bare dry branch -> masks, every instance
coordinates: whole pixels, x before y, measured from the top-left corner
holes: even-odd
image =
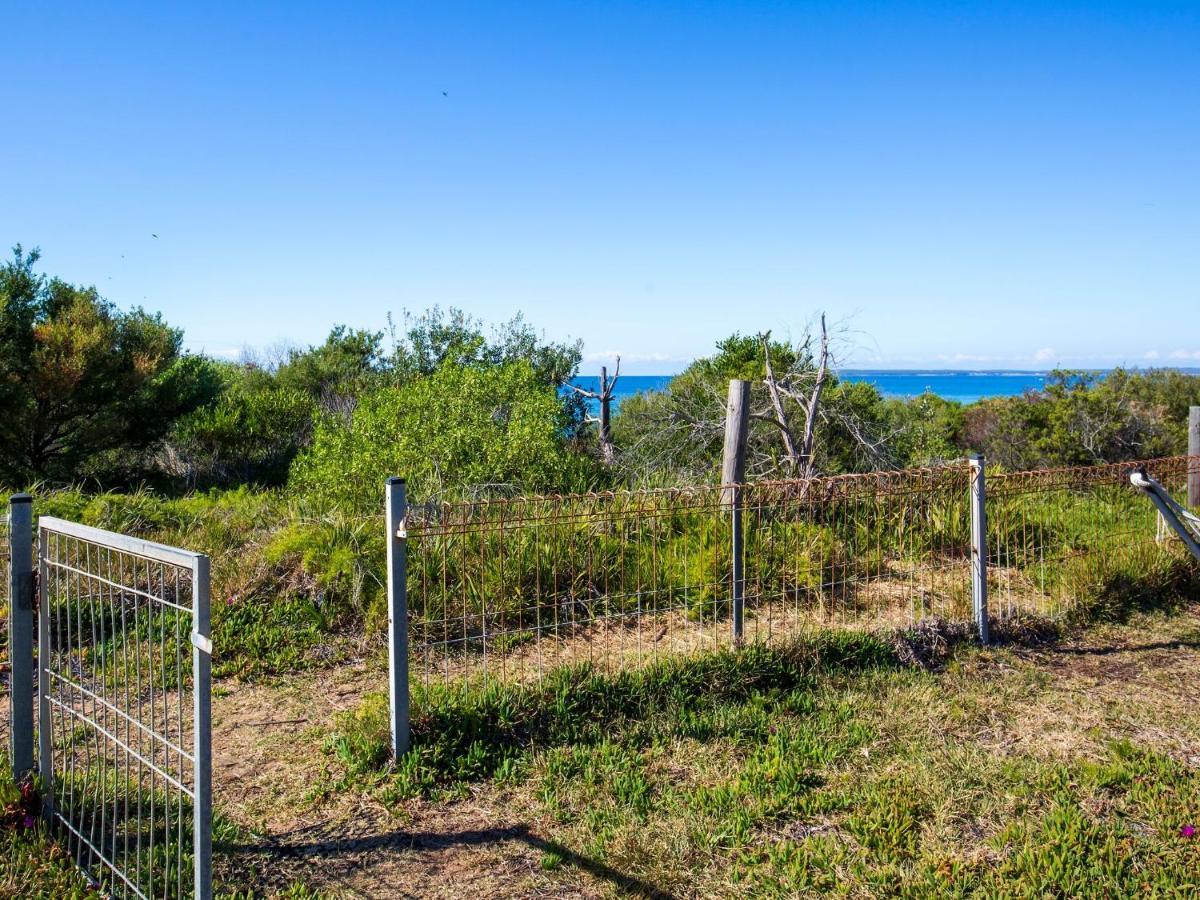
[[[765,366],[765,383],[768,389],[775,418],[775,423],[781,430],[789,467],[794,474],[797,470],[800,462],[791,430],[787,423],[779,389],[772,364],[770,348],[770,330],[758,335],[763,346]]]

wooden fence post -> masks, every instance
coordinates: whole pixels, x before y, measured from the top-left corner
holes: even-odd
[[[731,515],[731,635],[734,646],[742,644],[744,629],[745,555],[743,525],[743,518],[746,445],[749,425],[750,403],[750,381],[733,379],[729,382],[722,471],[722,505]]]
[[[34,587],[32,563],[32,496],[21,493],[10,497],[9,518],[10,601],[9,654],[11,667],[10,688],[10,746],[13,777],[18,784],[34,769],[33,741],[34,729],[34,613]]]
[[[393,754],[397,759],[409,750],[409,643],[407,605],[406,514],[406,496],[404,479],[392,477],[386,481],[387,573],[389,671],[389,703]]]
[[[1200,406],[1191,406],[1189,410],[1188,439],[1188,451],[1187,504],[1193,508],[1200,507]]]

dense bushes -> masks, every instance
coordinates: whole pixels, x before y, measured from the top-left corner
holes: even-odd
[[[444,364],[429,376],[413,380],[401,387],[381,389],[365,396],[346,423],[330,418],[319,424],[312,448],[295,462],[291,485],[305,495],[351,510],[375,510],[380,507],[383,478],[393,474],[405,476],[415,497],[427,498],[471,486],[501,486],[507,489],[563,490],[586,485],[589,467],[586,457],[570,453],[564,437],[568,422],[555,388],[542,382],[529,362],[512,362],[488,368]]]

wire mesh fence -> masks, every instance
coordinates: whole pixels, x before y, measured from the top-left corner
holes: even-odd
[[[819,626],[887,621],[899,624],[931,615],[961,617],[970,613],[968,466],[958,464],[940,468],[740,485],[444,503],[410,508],[408,523],[408,590],[414,676],[426,680],[476,674],[505,679],[535,676],[561,663],[587,661],[607,668],[705,648],[729,646],[737,619],[745,641],[767,641]],[[732,551],[736,504],[742,524],[740,557]],[[734,558],[743,560],[744,572],[734,573]]]
[[[38,526],[40,769],[46,789],[46,809],[67,850],[94,884],[113,897],[209,897],[210,803],[207,618],[208,614],[207,558],[195,554],[45,517]]]
[[[1121,603],[1128,606],[1153,600],[1155,593],[1169,587],[1193,564],[1179,542],[1166,528],[1154,506],[1128,480],[1131,471],[1142,466],[1178,500],[1185,499],[1189,457],[1176,457],[1130,463],[994,474],[988,477],[988,516],[989,594],[993,614],[1005,619],[1024,613],[1059,618],[1087,604]]]
[[[465,677],[521,680],[543,674],[559,664],[588,661],[606,670],[700,649],[730,646],[738,618],[746,642],[793,637],[812,627],[905,626],[929,617],[968,622],[972,617],[970,469],[965,462],[934,468],[739,485],[410,505],[407,523],[407,581],[412,679],[425,682]],[[1026,614],[1058,616],[1125,581],[1148,584],[1187,563],[1159,530],[1155,510],[1127,481],[1134,463],[988,475],[986,556],[994,619]],[[1177,493],[1185,487],[1187,457],[1146,462],[1150,472]],[[734,501],[741,515],[740,548],[734,548]]]

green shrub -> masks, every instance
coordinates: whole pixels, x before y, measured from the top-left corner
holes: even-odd
[[[348,424],[329,417],[318,426],[312,448],[297,459],[289,482],[299,491],[321,503],[337,505],[348,511],[375,511],[381,508],[384,478],[395,474],[407,479],[410,497],[422,499],[470,486],[501,485],[535,491],[566,489],[586,483],[592,468],[588,460],[569,451],[567,440],[568,419],[555,389],[541,380],[532,366],[525,362],[512,362],[498,367],[443,366],[431,375],[415,379],[402,387],[378,390],[363,397]]]

